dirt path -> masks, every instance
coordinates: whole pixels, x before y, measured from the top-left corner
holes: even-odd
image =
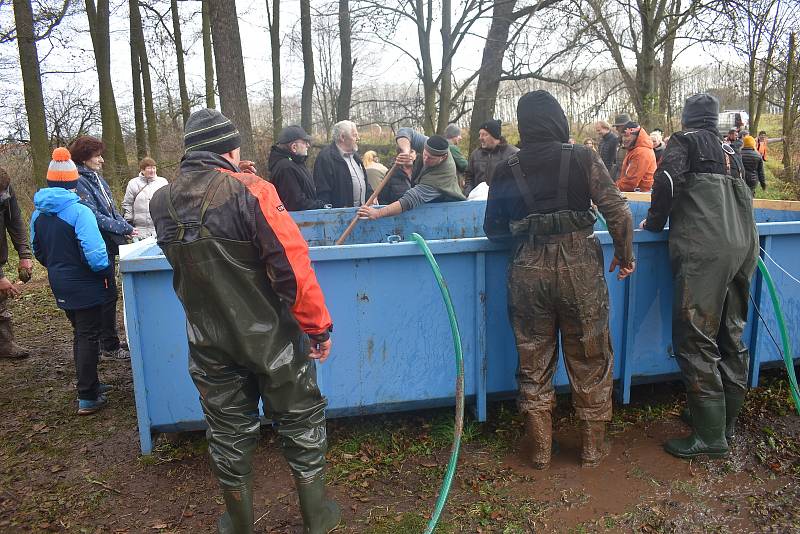
[[[488,424],[467,421],[459,469],[439,532],[676,532],[800,532],[800,418],[792,414],[786,384],[780,372],[765,373],[765,386],[751,393],[729,460],[683,462],[664,453],[660,445],[667,437],[687,432],[676,416],[681,403],[677,384],[635,387],[631,406],[618,408],[611,429],[612,452],[605,464],[592,471],[578,466],[578,438],[566,398],[560,398],[555,432],[562,448],[547,472],[528,469],[517,452],[523,428],[512,404],[493,404]],[[24,362],[0,361],[0,526],[0,532],[215,532],[215,521],[224,506],[207,464],[203,433],[160,436],[153,456],[139,456],[130,364],[102,362],[101,378],[115,386],[110,407],[94,417],[77,418],[70,334],[64,314],[55,308],[47,286],[38,279],[13,306],[20,341],[33,349],[33,356]],[[421,533],[434,502],[448,456],[452,422],[449,409],[409,414],[330,421],[330,473],[333,494],[343,506],[346,519],[338,532]],[[270,429],[264,429],[255,464],[256,532],[294,533],[302,531],[291,477]]]

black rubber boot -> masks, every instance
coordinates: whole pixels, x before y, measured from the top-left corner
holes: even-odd
[[[728,455],[729,450],[725,435],[725,399],[699,400],[690,395],[688,401],[692,422],[693,433],[688,437],[668,440],[664,446],[665,450],[674,456],[681,458],[692,458],[705,455],[711,458],[722,458]]]
[[[690,411],[687,404],[687,406],[683,408],[679,416],[680,420],[686,424],[691,427],[692,423]]]
[[[308,479],[295,479],[304,526],[304,534],[327,534],[337,527],[341,519],[341,510],[337,503],[326,498],[325,491],[324,473]]]
[[[533,468],[540,470],[549,469],[551,458],[553,452],[552,429],[552,417],[550,412],[537,412],[535,413],[527,413],[525,421],[525,439],[528,450],[527,458]]]
[[[0,358],[7,359],[19,359],[26,358],[30,355],[30,351],[26,348],[16,344],[14,341],[14,335],[11,319],[2,319],[0,322]]]
[[[218,530],[219,534],[251,534],[253,530],[254,515],[253,510],[252,483],[248,483],[240,487],[223,489],[223,495],[226,505],[226,512],[218,519]]]
[[[726,415],[726,426],[725,435],[727,440],[729,441],[734,437],[735,433],[737,419],[745,400],[746,392],[738,389],[733,390],[729,389],[725,389]]]

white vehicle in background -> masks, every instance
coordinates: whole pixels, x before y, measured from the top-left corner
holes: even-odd
[[[747,112],[743,110],[725,110],[720,112],[718,118],[718,128],[720,135],[726,135],[729,130],[736,129],[737,131],[748,130],[750,125],[749,116]]]

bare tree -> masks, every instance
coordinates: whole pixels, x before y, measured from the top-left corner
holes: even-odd
[[[202,0],[202,34],[204,63],[205,85],[205,101],[206,107],[212,109],[216,107],[215,97],[214,68],[213,49],[212,45],[210,15],[209,6],[210,0]]]
[[[280,63],[281,58],[280,19],[280,0],[273,0],[271,10],[269,0],[267,0],[267,16],[268,28],[270,35],[272,78],[273,101],[272,108],[272,117],[273,139],[277,139],[280,132],[283,127],[282,94],[281,66]]]
[[[354,61],[352,57],[351,26],[349,0],[339,0],[338,20],[341,62],[341,80],[340,89],[337,101],[337,106],[336,119],[339,121],[349,119],[353,87],[353,77]]]
[[[45,113],[48,130],[50,134],[50,143],[54,146],[67,146],[79,136],[84,135],[95,129],[99,124],[99,113],[98,104],[90,92],[73,85],[59,90],[48,98],[45,104]]]
[[[313,93],[315,81],[314,69],[313,48],[311,33],[312,26],[310,0],[300,0],[301,43],[303,60],[304,76],[301,99],[301,125],[306,132],[311,133],[313,125],[313,117],[312,113],[313,99]]]
[[[109,0],[98,0],[96,6],[94,0],[85,0],[87,16],[93,45],[98,76],[98,88],[99,92],[103,140],[106,146],[106,159],[111,163],[106,169],[111,178],[117,178],[123,173],[127,173],[127,158],[111,78],[110,58],[109,7]]]
[[[242,138],[242,150],[243,156],[255,159],[256,155],[252,132],[252,126],[250,113],[237,14],[234,0],[216,0],[210,3],[211,28],[213,37],[214,53],[222,111],[238,128]]]
[[[31,151],[34,178],[40,183],[44,183],[49,159],[49,151],[39,59],[36,42],[50,32],[64,18],[69,2],[65,1],[61,10],[51,14],[50,19],[45,19],[48,23],[42,35],[37,36],[35,19],[43,20],[41,16],[35,18],[30,0],[14,0],[13,5],[15,22],[16,26],[14,30],[18,46]],[[3,35],[11,35],[5,31]]]
[[[188,120],[190,112],[190,105],[186,80],[184,61],[184,51],[181,32],[181,24],[180,20],[177,0],[171,0],[171,8],[173,28],[173,34],[176,53],[180,100],[181,102],[181,112],[184,124]]]
[[[141,18],[135,16],[135,12],[138,12],[138,0],[129,0],[130,47],[133,103],[137,159],[142,160],[147,154],[147,134],[144,122],[144,115],[140,59],[140,51],[136,36],[138,31],[142,31],[141,24]]]
[[[144,103],[144,115],[147,126],[147,142],[148,148],[145,152],[158,161],[160,154],[158,127],[155,110],[150,69],[150,61],[144,35],[144,28],[139,7],[139,0],[129,0],[129,11],[131,34],[131,42],[132,52],[135,48],[136,56],[135,60],[139,67],[137,75],[141,76],[142,95]],[[136,103],[137,96],[135,90],[136,83],[134,83],[134,103]],[[138,129],[137,131],[137,142],[138,140]],[[134,60],[132,55],[132,64]]]
[[[794,168],[792,162],[792,148],[794,137],[793,133],[797,126],[797,122],[800,117],[800,95],[797,91],[798,77],[798,70],[800,70],[800,58],[797,53],[796,32],[791,32],[786,57],[782,124],[783,128],[783,153],[782,162],[784,169],[784,173],[787,178],[792,176]],[[794,178],[800,180],[800,173]]]

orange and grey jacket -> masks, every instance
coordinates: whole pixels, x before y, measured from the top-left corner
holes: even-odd
[[[647,192],[652,190],[654,176],[657,166],[652,140],[644,128],[640,128],[633,148],[628,151],[622,164],[616,184],[620,191],[638,191]]]
[[[220,308],[230,310],[230,321],[239,321],[248,302],[265,302],[275,309],[264,312],[282,322],[290,314],[300,329],[316,342],[327,341],[332,322],[308,255],[308,247],[297,226],[283,205],[273,185],[254,174],[243,173],[224,158],[210,152],[189,152],[182,161],[176,179],[155,193],[149,205],[159,242],[173,268],[176,291],[184,304],[190,324],[192,314],[208,306],[210,314],[219,314]],[[251,283],[243,282],[213,298],[211,286],[224,283],[226,262],[232,274],[246,262],[257,272]],[[209,270],[207,275],[202,274],[200,265],[192,262],[193,255],[222,265],[221,271]],[[191,250],[190,245],[205,241],[219,242],[220,246]],[[206,299],[194,298],[189,292],[206,295]],[[247,259],[232,257],[231,249]],[[200,287],[186,287],[187,280]],[[279,325],[263,325],[268,329]],[[217,299],[227,302],[210,302]]]

